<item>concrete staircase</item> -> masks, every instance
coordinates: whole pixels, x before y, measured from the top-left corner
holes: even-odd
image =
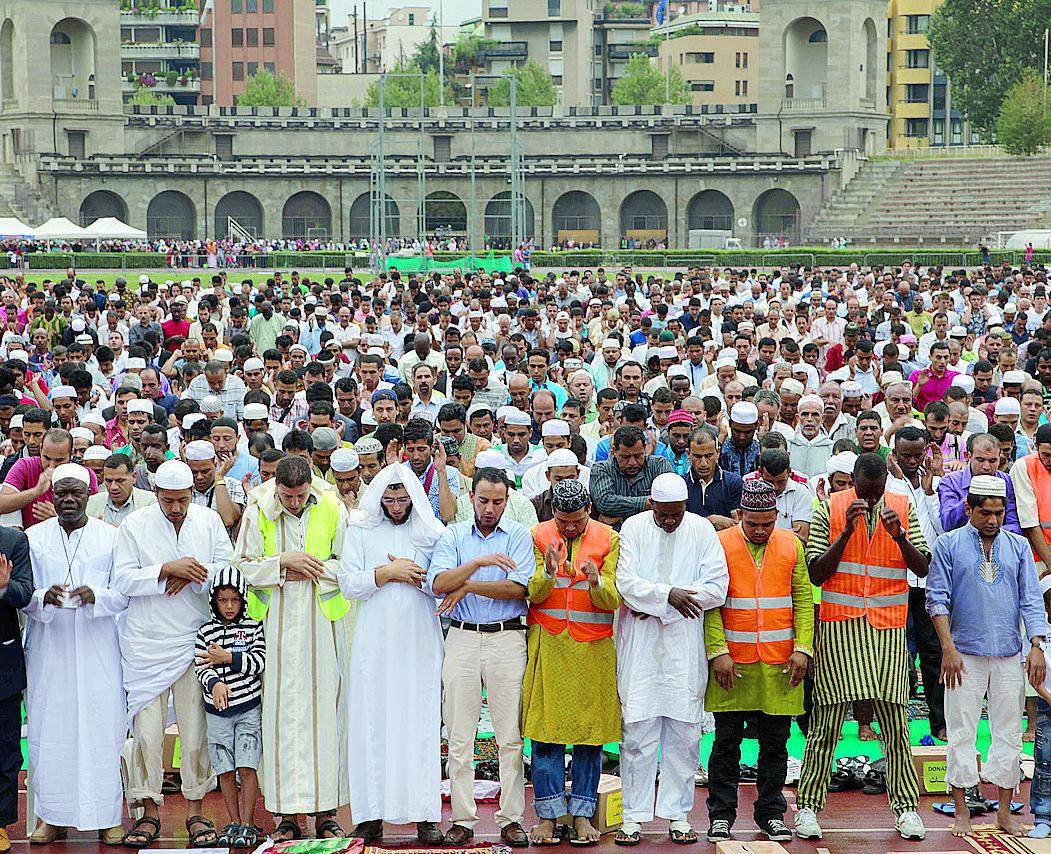
[[[846,238],[855,244],[866,243],[884,245],[896,243],[969,245],[994,239],[997,232],[1031,228],[1046,220],[1051,198],[1051,157],[1021,158],[1002,156],[965,158],[934,158],[899,161],[882,159],[867,162],[849,184],[829,201],[808,230],[809,242],[823,245],[835,237]]]
[[[50,217],[49,205],[42,195],[27,183],[11,165],[0,164],[0,217],[15,217],[31,226],[39,225]]]

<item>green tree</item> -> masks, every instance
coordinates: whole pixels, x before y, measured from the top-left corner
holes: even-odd
[[[509,75],[495,83],[489,90],[488,103],[493,106],[510,106],[510,77],[513,76],[517,81],[516,94],[516,105],[528,107],[553,107],[557,101],[557,91],[551,76],[537,61],[531,60],[520,66],[516,66]]]
[[[667,79],[645,53],[637,53],[632,55],[626,65],[624,74],[616,81],[611,93],[613,103],[620,106],[678,104],[685,103],[688,99],[687,87],[678,69],[673,67]]]
[[[997,122],[997,140],[1009,154],[1032,156],[1043,147],[1051,144],[1051,93],[1036,70],[1030,69],[1024,73],[1022,80],[1008,91],[1001,107]]]
[[[928,36],[937,66],[945,71],[951,81],[953,103],[985,137],[995,130],[1000,107],[1009,89],[1021,79],[1026,69],[1035,69],[1042,66],[1043,31],[1051,19],[1051,0],[945,0],[932,16]]]
[[[497,44],[496,40],[486,38],[478,34],[460,34],[452,45],[451,53],[454,64],[460,67],[466,68],[476,64],[477,53],[484,47],[491,46]]]
[[[420,89],[419,66],[397,66],[395,73],[402,76],[388,76],[384,82],[384,104],[386,108],[420,108]],[[432,107],[440,105],[440,84],[437,70],[425,74],[423,85],[424,107]],[[379,107],[379,91],[378,82],[370,85],[366,95],[366,107]],[[452,98],[450,90],[446,87],[445,101],[451,104]]]
[[[148,107],[153,106],[163,107],[170,106],[175,106],[176,103],[173,97],[169,95],[159,95],[150,88],[146,87],[137,87],[129,102],[131,105]]]
[[[248,107],[273,107],[306,106],[305,100],[298,96],[292,82],[280,71],[276,76],[268,71],[263,70],[247,79],[244,91],[237,98],[237,105]]]
[[[410,64],[426,72],[439,72],[439,57],[440,45],[436,25],[432,19],[428,38],[418,45],[412,57]]]

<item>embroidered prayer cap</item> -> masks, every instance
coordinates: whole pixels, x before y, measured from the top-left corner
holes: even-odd
[[[657,476],[652,483],[650,496],[652,501],[665,503],[684,502],[688,499],[688,490],[686,482],[681,476],[675,473],[669,472]]]
[[[1005,480],[992,475],[976,475],[972,479],[968,489],[969,495],[988,497],[998,497],[1007,499],[1007,485]]]
[[[93,445],[85,450],[83,457],[84,461],[103,461],[108,459],[111,455],[112,451],[104,446],[100,445]]]
[[[685,410],[679,409],[668,414],[667,426],[678,423],[683,423],[691,425],[695,424],[695,418],[693,414]]]
[[[1023,385],[1026,379],[1026,375],[1023,371],[1017,370],[1012,370],[1004,372],[1003,376],[1003,385]]]
[[[251,403],[245,405],[243,411],[243,418],[245,421],[250,420],[269,419],[269,413],[265,404],[259,403]]]
[[[68,398],[77,399],[77,393],[75,388],[69,385],[59,385],[52,389],[49,395],[49,399],[53,401],[58,398]]]
[[[206,420],[206,418],[203,414],[198,412],[199,413],[189,413],[183,417],[181,424],[181,428],[183,431],[187,431],[196,423],[202,420]]]
[[[1004,397],[997,400],[994,406],[994,416],[1020,416],[1021,412],[1019,401],[1012,397]]]
[[[211,441],[197,440],[191,442],[186,445],[183,452],[183,456],[186,461],[203,461],[215,459],[216,455],[215,449]]]
[[[87,429],[88,428],[78,426],[73,428],[69,431],[72,438],[75,439],[79,438],[87,440],[89,443],[94,441],[94,435],[91,430]]]
[[[263,370],[265,367],[263,360],[257,357],[253,357],[246,360],[244,364],[244,371],[250,371]]]
[[[856,399],[863,397],[863,390],[860,384],[854,381],[849,380],[842,383],[841,390],[844,398]]]
[[[330,458],[330,466],[333,471],[343,473],[351,471],[359,467],[359,459],[358,454],[355,450],[348,448],[338,448],[332,454]]]
[[[80,482],[87,486],[90,485],[90,475],[88,469],[76,463],[66,463],[60,465],[55,468],[52,476],[52,482],[57,483],[65,479],[72,479]]]
[[[792,394],[802,396],[805,391],[805,386],[799,381],[793,378],[790,378],[783,381],[780,387],[780,391],[783,393]]]
[[[511,407],[507,412],[504,419],[506,426],[531,426],[530,415],[515,407]]]
[[[579,480],[571,479],[558,482],[552,488],[552,508],[562,513],[573,513],[590,506],[590,495],[586,487]]]
[[[362,454],[381,453],[383,450],[383,446],[378,440],[372,437],[363,437],[354,443],[354,448],[359,455]]]
[[[208,395],[203,398],[200,404],[201,409],[203,413],[214,412],[221,412],[224,408],[221,399],[215,395]]]
[[[437,437],[444,447],[447,456],[459,456],[461,451],[459,442],[454,437],[442,435]]]
[[[776,494],[774,488],[765,481],[757,479],[745,481],[742,488],[740,504],[741,510],[746,511],[764,512],[776,509]]]
[[[193,475],[191,470],[185,462],[177,459],[171,459],[164,462],[158,467],[155,477],[155,485],[158,490],[178,490],[191,489],[193,485]]]

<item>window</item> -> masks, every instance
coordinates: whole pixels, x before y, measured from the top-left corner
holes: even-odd
[[[246,12],[250,13],[254,13],[258,12],[258,0],[245,0],[245,6]]]
[[[704,64],[714,64],[714,52],[693,52],[685,54],[687,63]]]
[[[935,119],[933,122],[933,144],[938,145],[944,145],[945,141],[945,123],[944,119]]]
[[[927,49],[911,49],[906,52],[906,68],[930,68],[930,51]]]
[[[243,9],[243,0],[230,0],[231,10],[232,13],[237,14],[242,13]]]
[[[489,12],[490,18],[508,18],[508,10],[506,6],[504,7],[490,7]]]
[[[741,56],[742,60],[740,68],[747,69],[749,66],[749,54],[746,52],[742,52]]]
[[[602,78],[594,78],[594,82],[593,87],[596,92],[602,91]]]
[[[275,0],[263,0],[262,7],[264,13],[274,13],[275,9]]]
[[[951,136],[950,145],[961,145],[963,141],[963,132],[962,119],[955,118],[951,120]]]
[[[601,57],[603,52],[603,45],[599,42],[596,41],[594,48],[594,52],[596,57]]]
[[[200,76],[202,80],[213,80],[213,64],[210,62],[200,62]]]
[[[553,40],[549,42],[549,51],[555,53],[561,53],[563,50],[563,42],[560,40]]]
[[[928,32],[930,19],[930,15],[919,14],[917,15],[910,15],[906,16],[906,33],[911,34],[923,34]]]
[[[741,85],[741,92],[742,96],[748,96],[748,82],[749,81],[745,80],[740,81]]]
[[[929,88],[928,84],[906,84],[906,103],[926,103],[929,99]]]
[[[273,46],[275,43],[275,28],[263,28],[262,42],[264,46]]]
[[[908,137],[919,138],[928,136],[928,118],[907,118],[905,125],[905,135]]]
[[[739,52],[735,52],[735,68],[742,68],[742,54]]]
[[[561,15],[561,0],[548,0],[547,4],[548,16],[551,17],[556,17]]]
[[[737,80],[735,83],[735,96],[741,96],[741,80]]]
[[[245,42],[247,46],[252,47],[258,46],[259,40],[259,36],[258,29],[254,28],[249,28],[245,30]]]
[[[258,62],[248,62],[246,70],[247,72],[247,76],[250,77],[254,76],[258,74]]]
[[[563,75],[559,74],[560,75],[552,75],[552,79],[553,85],[558,86],[563,85]]]
[[[414,26],[415,24],[415,14],[413,13],[409,13],[408,16],[408,22],[409,26]]]
[[[208,48],[212,47],[212,32],[211,28],[202,28],[200,31],[200,46],[203,47]]]
[[[271,62],[265,62],[264,65],[265,70],[271,74],[276,74],[276,68],[275,63]]]
[[[944,111],[946,108],[946,100],[947,86],[943,84],[939,85],[937,83],[934,87],[933,103],[932,105],[934,110]]]
[[[243,81],[245,78],[244,67],[244,63],[240,61],[236,61],[232,63],[232,78],[236,81]]]
[[[692,91],[710,92],[714,91],[715,83],[713,80],[704,80],[700,81],[693,81],[689,84]]]
[[[231,45],[235,47],[243,46],[244,40],[244,31],[240,28],[233,28],[231,31]]]

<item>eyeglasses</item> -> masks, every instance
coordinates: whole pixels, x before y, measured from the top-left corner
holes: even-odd
[[[383,496],[380,501],[382,505],[386,506],[395,507],[405,506],[412,503],[412,499],[409,497],[400,498]]]

